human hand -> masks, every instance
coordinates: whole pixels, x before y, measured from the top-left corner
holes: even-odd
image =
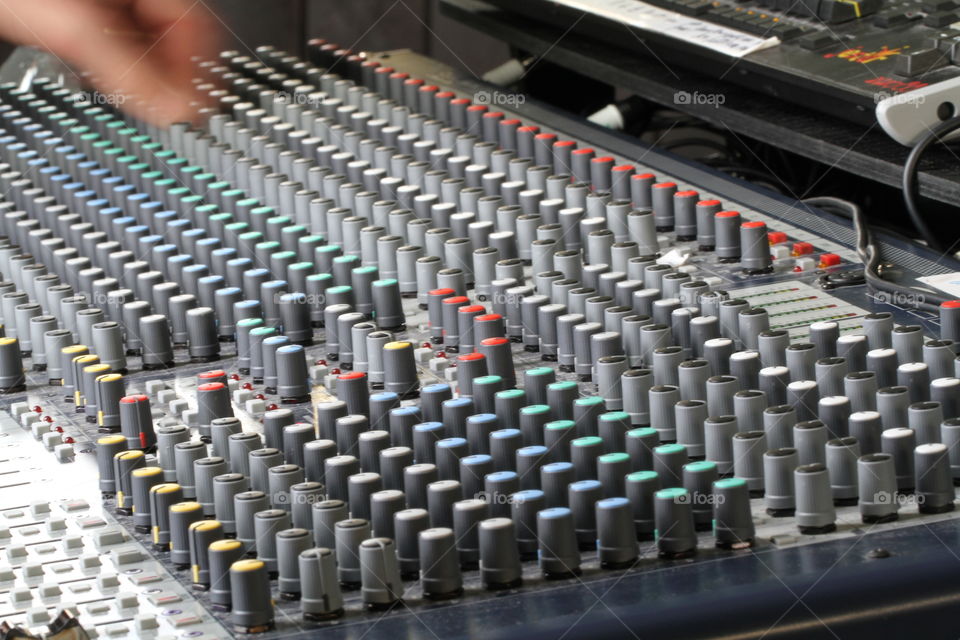
[[[88,73],[97,89],[137,115],[161,124],[191,119],[194,110],[190,102],[195,99],[192,80],[196,71],[191,58],[195,56],[213,57],[217,50],[217,31],[214,19],[202,3],[185,0],[0,0],[0,37],[19,44],[31,45],[46,49],[68,64]]]

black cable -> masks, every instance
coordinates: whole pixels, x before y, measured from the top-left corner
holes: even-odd
[[[918,193],[917,180],[917,172],[919,160],[926,149],[935,141],[942,141],[942,137],[960,128],[960,116],[949,119],[935,126],[913,147],[904,164],[902,180],[902,191],[908,214],[921,236],[931,248],[943,251],[945,248],[928,226],[919,211],[917,204]]]
[[[804,203],[815,207],[843,209],[849,213],[849,217],[853,220],[857,238],[856,250],[864,266],[864,277],[868,288],[875,292],[881,292],[905,298],[910,301],[911,306],[938,314],[940,304],[947,301],[947,297],[926,290],[899,284],[885,280],[879,275],[877,268],[881,260],[880,248],[875,242],[862,210],[859,206],[854,203],[834,197],[815,197],[803,200]]]

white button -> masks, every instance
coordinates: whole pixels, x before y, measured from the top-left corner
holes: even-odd
[[[39,563],[30,563],[24,565],[22,569],[24,578],[34,578],[42,576],[44,575],[43,565]]]
[[[264,413],[266,406],[264,400],[254,399],[249,399],[243,404],[246,412],[254,416],[258,416]]]
[[[80,536],[73,535],[75,536],[67,536],[63,538],[63,549],[66,551],[78,549],[83,547],[83,538]]]
[[[50,615],[48,611],[45,607],[36,607],[28,610],[26,616],[27,622],[29,626],[38,626],[47,623],[50,619]]]
[[[107,589],[115,588],[119,585],[119,581],[116,575],[111,574],[107,574],[98,576],[96,581],[98,588],[102,590]]]
[[[159,627],[158,622],[154,616],[145,614],[141,614],[134,618],[134,626],[136,630],[141,632],[153,630]]]
[[[71,461],[75,456],[74,447],[70,444],[61,444],[54,447],[54,452],[58,460],[63,461]]]
[[[138,548],[130,548],[126,549],[116,549],[111,552],[112,559],[115,565],[124,565],[139,562],[145,558],[143,554]]]
[[[86,569],[90,569],[95,568],[101,566],[101,561],[99,557],[94,555],[86,555],[80,558],[80,562],[81,568]]]
[[[138,599],[136,593],[119,593],[116,598],[118,608],[123,609],[130,609],[137,608],[139,605]]]
[[[41,598],[52,598],[57,596],[61,594],[62,592],[58,584],[41,584],[38,589],[38,592]]]
[[[23,414],[30,411],[30,405],[25,402],[17,402],[11,404],[9,408],[10,413],[12,414],[14,418],[19,418]]]
[[[15,562],[17,559],[22,558],[27,556],[27,550],[25,546],[19,545],[14,545],[7,548],[7,557],[10,562]]]
[[[14,603],[22,603],[32,601],[32,594],[30,588],[19,588],[10,591],[10,601]]]
[[[55,446],[61,445],[62,441],[62,437],[60,433],[51,431],[44,434],[42,439],[45,447],[49,450],[53,450]]]
[[[41,518],[46,515],[50,513],[51,510],[49,502],[43,501],[33,502],[30,506],[30,510],[33,516],[37,518]]]
[[[47,521],[46,530],[47,528],[48,533],[53,534],[56,532],[66,530],[66,521],[62,518],[52,518]]]

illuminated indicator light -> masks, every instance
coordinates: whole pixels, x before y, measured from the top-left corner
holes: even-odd
[[[245,390],[251,390],[253,389],[253,385],[249,382],[242,384],[242,388]]]
[[[64,438],[64,443],[68,444],[72,444],[76,442],[75,441],[73,437],[68,436]]]
[[[317,359],[315,362],[316,365],[321,366],[326,366],[328,362],[324,359]]]
[[[235,373],[233,374],[231,374],[230,379],[237,381],[241,378],[240,377],[239,374]]]
[[[337,375],[341,374],[341,369],[339,368],[334,368],[330,370],[330,374],[333,375]]]
[[[48,423],[54,422],[53,421],[53,417],[51,416],[44,416],[43,420]]]
[[[264,400],[265,398],[264,394],[260,393],[259,393],[254,396],[256,400]]]
[[[271,404],[267,406],[267,410],[269,411],[273,411],[278,409],[278,405],[271,403]]]
[[[31,409],[36,413],[42,413],[43,411],[42,407],[40,405],[36,405]]]
[[[812,244],[808,242],[796,242],[793,246],[792,255],[796,257],[798,256],[807,255],[813,252],[814,248]]]
[[[836,266],[841,263],[841,259],[839,255],[832,253],[825,253],[820,256],[819,268],[826,268]]]
[[[447,356],[446,352],[442,351],[436,353],[436,357],[439,358],[447,358]]]
[[[779,231],[771,231],[768,234],[769,245],[773,245],[780,244],[786,242],[788,238],[785,232]]]

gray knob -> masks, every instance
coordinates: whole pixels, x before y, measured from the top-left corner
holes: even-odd
[[[256,546],[255,513],[269,509],[269,500],[265,492],[259,491],[245,491],[234,495],[234,512],[236,519],[236,538],[244,544],[245,552],[253,551]]]
[[[800,534],[816,534],[829,532],[836,529],[835,521],[836,517],[831,490],[829,474],[826,467],[821,463],[816,463],[798,466],[794,472],[794,479],[796,495],[796,510],[795,515]]]
[[[753,545],[755,531],[750,508],[750,501],[748,484],[743,478],[727,478],[718,480],[713,483],[713,506],[715,526],[715,535],[716,545],[721,548],[732,549],[743,549]]]
[[[799,464],[799,458],[795,449],[789,448],[777,448],[765,452],[763,456],[765,487],[765,493],[764,500],[768,514],[775,517],[793,516],[795,509],[795,498],[794,471]]]
[[[192,524],[203,520],[202,506],[196,502],[180,502],[170,505],[169,510],[170,542],[170,561],[179,569],[187,568],[190,563],[190,541],[189,530]]]
[[[858,497],[858,486],[857,461],[860,456],[860,451],[857,441],[851,437],[844,437],[828,441],[825,448],[826,465],[829,473],[834,502],[837,506],[855,504]]]
[[[334,551],[329,548],[322,547],[305,550],[300,555],[298,561],[301,578],[301,609],[305,620],[314,621],[325,620],[338,617],[343,614],[343,602],[337,575]]]
[[[924,444],[941,442],[941,427],[944,417],[940,404],[936,402],[928,401],[912,403],[908,408],[908,426],[915,431],[918,444]]]
[[[539,550],[539,563],[544,576],[549,579],[569,577],[580,573],[580,553],[574,523],[574,515],[571,509],[563,507],[546,508],[537,513],[537,528],[540,541]]]
[[[881,435],[883,428],[880,414],[875,411],[859,411],[849,415],[849,435],[857,440],[860,447],[860,452],[865,455],[879,452],[881,448]]]
[[[239,540],[223,539],[211,543],[208,548],[208,556],[210,581],[209,596],[213,604],[223,608],[231,607],[232,597],[229,573],[231,565],[243,558],[244,552],[243,544]]]
[[[480,567],[481,579],[487,589],[502,589],[514,587],[522,582],[522,569],[516,542],[515,526],[511,518],[497,517],[482,521],[479,525]]]
[[[765,409],[763,413],[763,429],[767,436],[768,447],[776,449],[793,446],[793,428],[796,423],[796,411],[791,405],[775,405]]]
[[[945,444],[939,443],[919,444],[914,451],[915,481],[915,488],[917,495],[919,512],[928,514],[948,512],[954,510],[955,492],[953,486],[948,450]]]
[[[132,473],[132,494],[134,510],[134,529],[141,533],[149,533],[152,518],[151,514],[150,491],[156,486],[163,483],[163,469],[155,466],[136,468]]]
[[[254,513],[254,529],[257,557],[265,562],[271,578],[276,577],[278,571],[277,538],[278,533],[291,527],[290,513],[277,509],[268,509]]]
[[[237,532],[235,507],[235,496],[247,489],[247,482],[245,477],[237,473],[226,473],[213,478],[213,489],[214,513],[217,520],[223,525],[223,533],[233,535]]]
[[[658,533],[657,546],[660,557],[672,559],[690,557],[696,553],[697,540],[691,503],[691,497],[688,491],[680,486],[658,490],[654,495],[654,508],[656,528]]]
[[[270,630],[274,627],[274,614],[270,588],[270,578],[266,562],[260,559],[247,559],[234,562],[229,571],[232,603],[230,619],[234,629],[244,633],[258,633]]]
[[[300,554],[311,548],[313,542],[311,532],[303,528],[290,528],[276,533],[276,539],[278,570],[278,590],[281,598],[287,600],[298,600],[301,595],[301,577],[299,560]]]
[[[708,417],[704,423],[705,445],[704,451],[706,459],[716,463],[720,474],[725,475],[733,472],[734,460],[733,444],[732,440],[738,429],[736,418],[730,415]]]
[[[683,468],[683,487],[690,493],[692,500],[692,508],[695,527],[700,531],[710,530],[713,522],[713,482],[718,479],[717,467],[715,463],[708,461],[702,460],[686,464]]]
[[[335,530],[336,553],[338,568],[338,578],[342,587],[349,589],[355,589],[361,586],[362,577],[360,558],[360,546],[363,541],[371,537],[371,533],[369,521],[362,519],[345,519],[336,523]]]
[[[764,490],[763,455],[767,448],[766,436],[764,431],[740,431],[732,437],[732,447],[734,459],[734,475],[746,482],[751,494],[757,496],[761,496]]]
[[[421,571],[420,578],[424,597],[431,599],[445,599],[455,597],[462,593],[462,580],[453,530],[443,527],[426,529],[420,532],[418,538],[418,545]]]
[[[210,584],[209,549],[210,544],[223,538],[222,524],[214,520],[200,520],[191,524],[188,529],[189,547],[189,563],[192,568],[193,585],[195,589],[208,589]]]
[[[885,453],[872,453],[861,456],[857,463],[857,467],[859,506],[861,517],[865,524],[873,524],[893,521],[898,518],[899,500],[898,501],[896,474],[892,457]]]
[[[876,409],[877,376],[873,371],[858,371],[849,373],[844,378],[844,389],[842,394],[849,399],[851,411],[855,412],[872,411]]]
[[[194,460],[194,476],[196,485],[196,500],[202,505],[204,517],[212,517],[215,513],[214,478],[228,472],[228,464],[224,458],[217,456],[212,456]]]
[[[389,608],[402,598],[403,590],[394,541],[389,538],[378,537],[365,540],[359,545],[362,596],[364,604],[368,607],[375,610]]]

